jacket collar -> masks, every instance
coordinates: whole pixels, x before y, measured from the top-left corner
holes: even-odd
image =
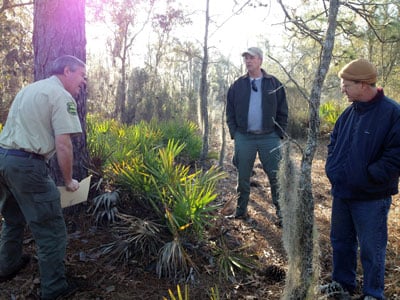
[[[353,102],[353,106],[356,111],[359,112],[363,112],[373,108],[378,103],[382,100],[385,95],[384,96],[384,92],[382,88],[378,88],[377,91],[377,93],[374,98],[367,102],[358,102],[360,101]]]
[[[268,79],[272,78],[272,75],[267,73],[264,69],[261,68],[262,76],[264,78],[270,78]],[[249,74],[247,73],[242,77],[247,79],[250,78]]]

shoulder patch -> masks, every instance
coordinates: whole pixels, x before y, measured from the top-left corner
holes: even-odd
[[[77,110],[76,106],[74,102],[68,102],[67,105],[67,109],[68,113],[70,113],[72,115],[77,115]]]

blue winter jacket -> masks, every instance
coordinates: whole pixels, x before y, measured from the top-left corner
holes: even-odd
[[[328,155],[325,168],[328,177],[332,185],[332,195],[343,199],[364,200],[374,200],[384,198],[398,193],[398,189],[400,166],[400,105],[384,95],[383,90],[379,89],[378,93],[372,101],[366,102],[353,102],[341,115],[338,119],[331,135],[328,147]]]

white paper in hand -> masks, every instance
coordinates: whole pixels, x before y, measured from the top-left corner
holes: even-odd
[[[58,188],[60,192],[61,196],[61,207],[63,208],[78,204],[82,202],[87,201],[90,185],[91,176],[89,176],[85,178],[79,183],[79,189],[73,192],[69,191],[67,191],[65,186],[59,186]]]

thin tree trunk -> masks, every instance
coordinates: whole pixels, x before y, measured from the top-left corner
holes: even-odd
[[[226,121],[225,117],[226,105],[226,100],[224,103],[224,107],[223,111],[221,115],[221,146],[219,158],[219,167],[222,168],[223,168],[225,156],[226,148]]]
[[[315,75],[312,87],[310,99],[309,118],[310,122],[306,146],[303,152],[298,183],[297,195],[296,204],[298,207],[295,220],[296,223],[289,228],[285,221],[283,225],[284,230],[294,230],[296,234],[289,233],[288,237],[297,237],[286,241],[286,245],[289,249],[288,253],[289,259],[288,280],[287,278],[283,299],[316,299],[315,286],[318,282],[318,272],[319,268],[316,247],[318,247],[314,218],[314,202],[311,177],[312,165],[313,158],[316,150],[320,124],[319,111],[321,92],[326,75],[329,69],[335,38],[335,33],[337,25],[337,16],[339,9],[339,0],[330,0],[329,4],[328,27],[322,47],[321,59]],[[292,280],[295,275],[297,280]]]
[[[209,16],[209,0],[206,0],[206,17],[205,30],[203,50],[203,57],[201,75],[200,95],[201,107],[201,112],[203,135],[203,140],[202,151],[200,159],[203,163],[208,155],[208,151],[209,143],[208,145],[209,133],[208,106],[208,88],[207,73],[209,56],[208,55],[208,38]]]

